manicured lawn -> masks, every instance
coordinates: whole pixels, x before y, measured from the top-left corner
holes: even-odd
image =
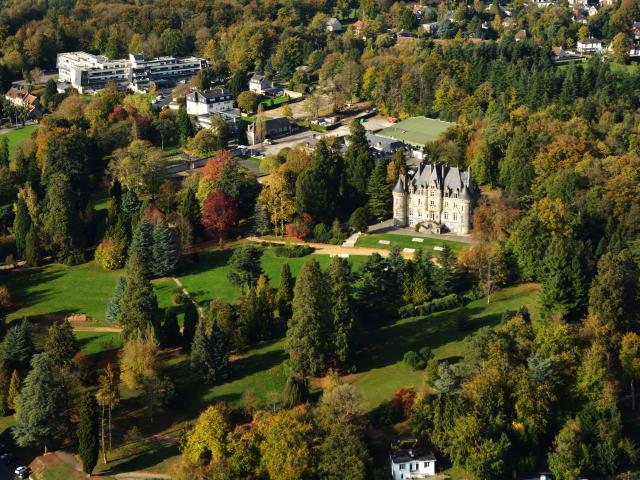
[[[272,108],[286,103],[290,101],[290,97],[285,95],[279,97],[267,99],[263,101],[262,100],[262,105],[266,108]]]
[[[491,303],[487,305],[486,299],[480,299],[460,308],[427,316],[402,319],[382,325],[361,339],[363,349],[360,354],[356,373],[348,376],[347,381],[352,382],[361,390],[370,409],[389,399],[398,388],[405,386],[414,386],[417,390],[425,386],[425,372],[414,371],[401,361],[405,352],[427,346],[432,348],[436,358],[452,360],[466,356],[468,346],[464,338],[483,326],[498,324],[505,310],[514,310],[523,305],[527,306],[534,319],[538,317],[537,298],[539,287],[535,284],[526,284],[505,289],[497,293]],[[199,384],[195,385],[188,372],[188,359],[184,356],[174,357],[168,368],[172,378],[177,382],[176,388],[186,394],[178,394],[181,404],[180,412],[187,420],[190,415],[196,415],[212,402],[227,401],[235,408],[241,408],[245,401],[243,397],[249,395],[262,407],[279,402],[287,375],[284,363],[287,357],[284,338],[252,349],[240,358],[232,359],[232,379],[223,385],[207,388]],[[458,325],[458,319],[469,320],[463,332]]]
[[[30,136],[31,132],[38,128],[38,125],[30,125],[23,127],[14,129],[7,133],[0,135],[1,136],[5,136],[8,138],[10,155],[13,155],[13,153],[21,142],[26,139]]]
[[[38,268],[32,268],[19,271],[7,272],[0,275],[0,283],[5,283],[8,287],[13,301],[18,307],[7,316],[9,321],[27,316],[32,317],[38,317],[50,315],[61,317],[74,313],[82,313],[87,315],[97,322],[103,322],[106,305],[112,293],[121,271],[111,272],[103,269],[92,262],[72,267],[57,264],[53,264]]]
[[[112,294],[118,278],[124,271],[106,271],[92,262],[73,267],[57,264],[11,272],[0,273],[0,283],[8,286],[15,307],[8,315],[9,321],[26,317],[44,317],[59,318],[75,313],[87,314],[96,323],[104,323],[106,306]],[[231,302],[237,299],[239,289],[232,285],[227,278],[229,270],[226,264],[233,250],[203,252],[185,262],[178,273],[179,277],[198,302],[205,302],[217,298]],[[281,268],[288,261],[295,276],[302,265],[310,257],[298,258],[286,258],[276,257],[272,249],[266,249],[262,259],[263,269],[270,279],[272,286],[277,287]],[[176,290],[176,284],[170,280],[162,279],[153,281],[160,308],[166,308],[173,305],[173,295]],[[328,265],[330,258],[324,255],[317,255],[316,257],[324,268]],[[356,267],[364,262],[364,257],[355,257],[350,260]]]
[[[505,310],[515,310],[524,304],[529,309],[534,319],[539,318],[537,300],[539,287],[535,284],[525,284],[504,289],[495,294],[490,304],[486,304],[486,299],[477,300],[457,309],[432,314],[425,317],[417,317],[402,319],[380,327],[364,340],[364,349],[360,355],[360,364],[357,372],[353,377],[353,382],[362,392],[372,409],[383,401],[390,399],[397,389],[404,386],[414,386],[417,390],[425,386],[425,373],[421,371],[414,371],[403,363],[402,359],[405,352],[411,350],[418,350],[425,346],[431,347],[436,358],[453,360],[465,356],[468,348],[464,338],[483,326],[498,324]],[[463,332],[458,325],[460,319],[469,321]]]
[[[74,335],[78,341],[82,352],[89,355],[101,353],[105,351],[118,349],[122,347],[123,343],[120,334],[116,332],[98,332],[76,331]]]
[[[181,281],[198,302],[206,302],[216,298],[229,302],[236,301],[240,290],[229,282],[227,276],[230,270],[227,264],[233,250],[224,250],[222,251],[211,251],[200,253],[191,258],[191,263],[185,265],[178,275]],[[262,267],[274,288],[278,287],[281,268],[284,263],[289,263],[293,276],[296,276],[302,266],[310,257],[294,258],[277,257],[272,249],[267,248],[261,259]],[[354,256],[349,259],[354,269],[358,268],[367,258]],[[326,255],[314,255],[324,269],[329,263],[331,258]]]
[[[438,253],[433,247],[441,247],[447,245],[457,254],[463,248],[469,244],[449,240],[423,237],[414,237],[423,239],[422,243],[412,241],[413,236],[409,236],[394,234],[368,234],[360,237],[356,243],[357,247],[364,247],[390,249],[396,244],[400,249],[407,248],[411,248],[415,249],[422,248],[423,250],[432,251],[436,254]],[[389,244],[381,244],[379,240],[392,242]]]

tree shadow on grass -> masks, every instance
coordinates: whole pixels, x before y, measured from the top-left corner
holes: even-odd
[[[367,345],[361,351],[358,371],[362,372],[387,366],[401,361],[405,353],[410,350],[417,350],[426,346],[435,349],[451,342],[462,340],[482,327],[489,325],[497,325],[503,317],[501,313],[489,314],[474,318],[474,316],[480,314],[484,309],[480,307],[476,308],[461,307],[457,309],[437,313],[426,316],[401,320],[389,325],[383,325],[372,332],[366,340]]]
[[[287,359],[287,355],[284,350],[279,349],[262,353],[258,353],[240,358],[233,362],[231,366],[232,370],[232,379],[238,379],[253,375],[261,371],[268,370],[282,363]]]
[[[139,452],[133,452],[123,461],[114,466],[108,470],[101,472],[101,475],[115,475],[121,473],[142,470],[153,467],[170,457],[180,454],[178,445],[168,445],[152,442],[154,441],[145,441],[143,446]]]
[[[224,267],[226,266],[233,252],[232,248],[227,250],[205,251],[192,254],[183,259],[177,272],[179,276],[194,275],[203,273],[212,269]]]
[[[15,306],[9,310],[12,312],[36,304],[42,301],[55,290],[48,288],[37,289],[39,285],[46,284],[61,278],[65,273],[61,271],[54,271],[50,268],[44,267],[5,272],[0,275],[0,283],[6,284],[8,288]]]

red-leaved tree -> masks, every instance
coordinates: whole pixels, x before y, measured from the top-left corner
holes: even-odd
[[[236,223],[237,219],[237,211],[231,199],[221,190],[217,189],[210,193],[204,202],[202,216],[202,223],[206,233],[209,237],[223,241],[228,238]]]
[[[226,150],[223,150],[216,153],[214,157],[210,158],[202,169],[201,176],[207,179],[219,182],[222,178],[222,173],[226,165],[237,162],[236,158],[232,156],[230,152]]]

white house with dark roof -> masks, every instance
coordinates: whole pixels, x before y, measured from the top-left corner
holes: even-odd
[[[578,40],[577,45],[577,51],[581,53],[601,53],[604,49],[603,41],[592,37],[589,37],[582,40]]]
[[[233,104],[234,100],[230,91],[222,88],[217,88],[203,91],[197,89],[186,96],[186,106],[187,114],[192,115],[210,115],[233,109]]]
[[[403,448],[399,449],[393,449],[390,454],[391,472],[394,480],[404,480],[423,479],[435,476],[435,467],[436,459],[432,451],[426,448]]]
[[[249,82],[249,90],[260,95],[265,94],[269,90],[274,88],[273,82],[264,76],[262,75],[254,74],[251,78]]]
[[[445,163],[419,165],[415,171],[410,171],[408,177],[401,174],[392,192],[393,198],[393,211],[394,227],[412,227],[418,229],[423,229],[437,233],[448,231],[459,234],[468,234],[471,229],[471,221],[474,202],[477,196],[475,187],[472,183],[470,169],[464,172],[457,167],[452,167]]]

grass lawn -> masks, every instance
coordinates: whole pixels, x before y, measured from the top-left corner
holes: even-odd
[[[85,477],[68,465],[61,463],[56,463],[58,464],[48,466],[43,470],[31,476],[36,480],[65,480],[85,478]]]
[[[229,302],[236,301],[240,290],[229,282],[227,276],[230,270],[227,264],[233,250],[224,250],[222,251],[211,251],[199,253],[190,259],[190,263],[184,265],[177,275],[183,284],[198,302],[206,302],[216,298]],[[266,248],[261,259],[263,270],[268,277],[272,286],[277,288],[279,283],[280,271],[284,263],[289,263],[293,276],[296,276],[302,266],[310,257],[294,258],[277,257],[272,249]],[[355,256],[349,258],[354,270],[366,261],[366,257]],[[317,255],[315,257],[323,269],[330,263],[330,257],[326,255]]]
[[[356,242],[356,246],[364,247],[390,249],[396,244],[400,249],[407,248],[411,248],[415,249],[420,248],[437,253],[433,247],[441,247],[447,244],[457,254],[463,248],[468,245],[464,243],[449,240],[421,237],[415,237],[416,238],[424,238],[422,243],[411,241],[414,237],[402,235],[394,234],[368,234],[360,237]],[[379,243],[380,240],[387,241],[391,241],[388,245]]]
[[[267,100],[262,101],[262,105],[263,105],[265,109],[272,108],[274,108],[278,106],[289,102],[290,101],[290,97],[286,95],[280,97],[265,99]]]
[[[29,125],[27,126],[18,128],[11,130],[11,131],[1,135],[0,136],[5,136],[8,138],[10,155],[13,155],[13,153],[21,142],[26,139],[30,136],[31,132],[38,128],[38,125]]]
[[[115,332],[98,332],[76,331],[74,334],[80,346],[82,352],[88,355],[92,355],[104,352],[105,351],[118,349],[122,347],[123,343],[122,339],[119,333]]]
[[[96,323],[103,323],[105,319],[105,309],[122,271],[107,271],[92,262],[76,266],[70,267],[58,264],[52,264],[41,267],[9,272],[0,273],[0,284],[7,284],[16,307],[7,315],[9,321],[26,317],[45,318],[59,318],[75,313],[87,314]],[[227,274],[229,270],[226,264],[233,250],[209,251],[200,253],[183,264],[177,275],[199,303],[218,298],[229,302],[236,301],[239,290],[228,281]],[[310,257],[296,258],[288,258],[276,257],[272,249],[266,249],[262,259],[263,269],[270,279],[273,286],[278,287],[280,268],[288,261],[295,276],[302,265]],[[153,281],[160,308],[166,308],[173,305],[172,297],[176,289],[175,282],[165,279]],[[324,268],[328,265],[330,258],[324,255],[315,256]],[[351,260],[354,268],[364,262],[364,257],[355,257]]]
[[[9,321],[27,316],[32,317],[54,316],[61,317],[74,313],[84,313],[97,322],[103,322],[106,305],[112,293],[121,271],[112,272],[106,271],[92,262],[84,264],[72,267],[58,264],[53,264],[42,267],[2,273],[0,277],[0,283],[5,283],[8,287],[13,300],[18,307],[7,316]]]
[[[364,350],[360,355],[361,363],[358,367],[358,373],[350,377],[355,385],[359,387],[372,408],[391,397],[398,388],[405,386],[414,386],[417,390],[425,385],[425,373],[421,371],[414,371],[403,363],[402,359],[405,352],[411,350],[418,350],[425,346],[431,347],[437,359],[455,359],[466,356],[467,348],[465,338],[474,331],[484,326],[498,324],[505,310],[514,310],[523,305],[527,306],[534,319],[539,317],[537,301],[539,287],[535,284],[526,284],[503,289],[495,294],[488,306],[485,299],[478,300],[459,308],[426,316],[403,319],[381,326],[364,339]],[[458,326],[458,319],[469,320],[468,326],[462,332]]]

